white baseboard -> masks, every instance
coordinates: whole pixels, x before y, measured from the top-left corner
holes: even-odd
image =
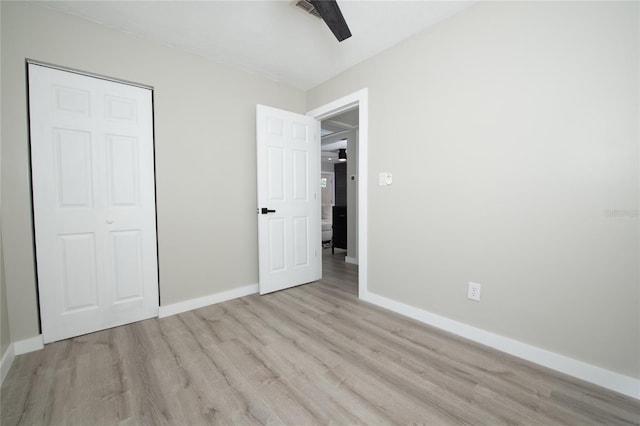
[[[160,306],[159,311],[159,318],[162,318],[188,311],[234,299],[256,293],[259,291],[258,283],[238,288],[184,301],[164,306]]]
[[[358,259],[353,257],[345,256],[345,262],[348,263],[356,265],[358,265]]]
[[[3,382],[11,367],[16,356],[30,352],[36,351],[44,348],[44,343],[42,334],[34,337],[11,343],[3,355],[0,361],[0,384]]]
[[[15,356],[43,349],[44,347],[44,342],[42,334],[34,337],[14,342]]]
[[[3,383],[15,358],[15,352],[13,343],[11,343],[3,355],[0,361],[0,384]]]
[[[367,291],[360,295],[361,299],[419,321],[515,356],[580,379],[640,400],[640,380],[601,368],[500,335],[483,330],[397,301]]]

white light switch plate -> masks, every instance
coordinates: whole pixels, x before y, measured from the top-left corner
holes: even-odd
[[[391,185],[392,183],[392,174],[388,172],[380,172],[379,175],[379,186],[384,186]]]

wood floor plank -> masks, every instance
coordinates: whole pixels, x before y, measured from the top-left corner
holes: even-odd
[[[58,352],[66,343],[55,346],[51,345],[47,346],[41,351],[29,353],[21,356],[17,356],[2,386],[1,393],[1,405],[0,424],[45,424],[49,422],[51,410],[51,398]],[[16,386],[9,386],[11,378],[16,382]]]
[[[585,425],[589,424],[640,425],[640,402],[452,335],[357,299],[357,265],[344,263],[344,252],[324,251],[323,280],[264,296],[253,295],[165,318],[148,320],[46,345],[44,350],[17,356],[0,390],[0,423],[4,425],[234,425],[295,425],[328,424],[348,425],[461,424]]]
[[[451,353],[464,348],[441,348],[437,351],[431,346],[425,351],[423,346],[415,346],[412,341],[405,340],[393,333],[386,333],[381,329],[371,325],[367,321],[352,317],[342,312],[335,315],[338,320],[334,323],[346,334],[369,339],[360,343],[365,346],[372,348],[378,353],[385,354],[390,360],[397,360],[398,364],[410,370],[416,375],[427,378],[436,383],[444,390],[458,394],[463,400],[473,400],[471,392],[475,392],[481,381],[495,396],[500,395],[512,399],[513,405],[528,404],[528,408],[536,410],[539,392],[529,392],[516,386],[510,386],[509,378],[516,375],[507,370],[500,368],[491,371],[487,371],[479,367],[477,358],[471,358],[472,354],[467,351],[464,356],[475,362],[460,363],[451,358]],[[343,324],[350,324],[344,328]]]

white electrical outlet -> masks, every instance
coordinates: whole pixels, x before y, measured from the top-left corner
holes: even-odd
[[[479,283],[469,282],[468,287],[468,298],[472,300],[479,301],[480,301],[481,291],[481,286]]]

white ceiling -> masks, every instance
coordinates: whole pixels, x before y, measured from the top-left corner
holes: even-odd
[[[321,20],[293,6],[293,0],[227,1],[48,1],[44,0],[36,3],[198,54],[211,59],[303,90],[307,90],[414,34],[470,6],[474,1],[370,1],[342,0],[338,3],[354,36],[340,43]]]

